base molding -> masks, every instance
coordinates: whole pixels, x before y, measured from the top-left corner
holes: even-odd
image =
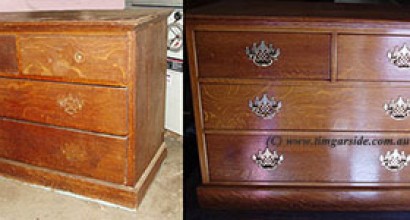
[[[278,187],[244,186],[217,186],[207,185],[205,186],[200,186],[197,190],[200,206],[204,208],[217,209],[260,210],[295,211],[376,211],[406,211],[410,210],[410,187],[311,187],[307,186],[293,187],[288,187],[284,186]]]
[[[162,143],[158,150],[143,174],[137,183],[134,187],[130,187],[84,177],[64,173],[9,160],[0,158],[0,175],[29,183],[66,191],[94,199],[100,200],[129,208],[135,208],[139,206],[150,184],[153,180],[167,154],[166,143]]]

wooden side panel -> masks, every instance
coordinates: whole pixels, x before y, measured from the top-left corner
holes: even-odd
[[[381,35],[340,35],[338,38],[338,78],[342,80],[369,81],[410,81],[410,72],[409,68],[400,68],[390,62],[388,55],[389,51],[393,51],[395,48],[400,49],[405,44],[409,45],[410,37],[389,36]]]
[[[0,35],[0,73],[17,73],[18,71],[17,59],[16,38],[15,36],[7,35]]]
[[[128,81],[129,68],[128,65],[128,48],[126,36],[86,36],[58,35],[54,34],[52,35],[22,35],[19,39],[19,43],[22,74],[31,78],[39,78],[60,81],[85,82],[97,83],[115,85],[125,85]]]
[[[126,89],[98,87],[69,84],[58,84],[54,83],[22,80],[6,79],[0,79],[0,116],[37,122],[80,129],[119,135],[128,135],[127,108],[127,93]]]
[[[133,186],[141,176],[148,165],[163,142],[164,138],[165,104],[166,68],[166,44],[167,30],[165,21],[161,21],[153,23],[147,27],[136,32],[136,70],[135,87],[133,90],[135,108],[133,113],[136,120],[134,125],[135,137],[135,146],[130,146],[128,158],[129,163],[128,170],[128,179],[127,184]]]
[[[0,120],[0,157],[22,162],[33,165],[85,176],[122,184],[124,182],[125,160],[125,152],[128,140],[125,138],[119,138],[111,136],[103,136],[48,127],[6,120]]]
[[[224,77],[247,78],[293,79],[307,79],[326,80],[330,79],[330,47],[331,39],[330,35],[326,34],[271,33],[267,32],[245,31],[240,32],[236,31],[217,32],[209,31],[195,31],[199,76],[202,77]],[[267,44],[272,44],[274,48],[280,48],[280,54],[277,60],[271,66],[265,67],[256,66],[248,57],[246,53],[246,47],[251,48],[255,42],[257,47],[262,40]]]
[[[365,89],[358,87],[315,86],[279,86],[235,85],[217,85],[203,84],[202,89],[202,95],[203,115],[206,129],[284,129],[350,131],[410,131],[410,120],[394,120],[385,111],[384,104],[389,103],[392,99],[397,100],[398,96],[410,97],[410,92],[408,88],[402,87],[369,87]],[[274,97],[282,103],[280,111],[271,119],[264,119],[256,115],[249,106],[249,101],[254,101],[257,97],[262,98],[263,94],[267,94],[269,98]]]

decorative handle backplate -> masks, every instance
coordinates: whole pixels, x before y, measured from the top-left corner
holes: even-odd
[[[277,60],[280,54],[280,49],[278,48],[273,48],[272,44],[266,45],[264,41],[260,41],[262,42],[257,46],[258,45],[254,42],[251,48],[247,47],[246,48],[245,52],[249,59],[253,61],[253,62],[256,66],[265,67],[271,66],[274,60]]]
[[[396,120],[403,120],[407,118],[409,116],[410,112],[410,100],[406,99],[405,101],[400,95],[397,100],[392,99],[389,103],[385,103],[384,108],[385,112],[393,119]]]
[[[249,102],[249,106],[252,111],[253,112],[258,116],[263,118],[264,119],[272,119],[280,110],[282,106],[282,105],[281,101],[276,101],[274,97],[271,97],[271,99],[269,99],[267,94],[263,94],[262,100],[258,98],[260,97],[256,97],[254,101],[250,100]]]
[[[253,155],[252,158],[258,166],[265,170],[273,171],[274,170],[282,163],[284,159],[283,155],[277,155],[279,154],[275,151],[271,152],[267,146],[264,151],[258,151],[258,153]]]
[[[410,155],[406,155],[402,150],[400,154],[397,149],[394,149],[393,153],[389,151],[383,156],[382,154],[380,157],[381,165],[387,169],[388,170],[394,172],[396,172],[402,169],[406,166],[407,166],[409,161],[410,161]]]
[[[388,51],[388,53],[387,55],[390,62],[396,66],[400,68],[410,68],[410,51],[406,44],[405,44],[401,47],[397,46],[392,50]]]
[[[64,97],[60,97],[57,101],[58,104],[67,114],[72,115],[76,114],[77,113],[82,110],[84,103],[84,101],[78,97],[73,96],[72,94],[68,94],[68,95]]]

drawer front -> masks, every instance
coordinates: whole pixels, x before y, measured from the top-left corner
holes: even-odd
[[[17,59],[16,40],[15,36],[1,35],[0,36],[0,73],[17,73],[18,71]]]
[[[330,78],[330,36],[325,34],[298,34],[290,33],[286,34],[262,32],[215,32],[197,31],[195,35],[198,64],[199,77],[220,77],[253,78],[288,79],[308,79],[325,80]],[[266,48],[263,48],[262,41],[264,41]],[[269,65],[269,60],[272,61],[270,66],[262,66]],[[270,44],[272,44],[272,48],[268,49]],[[249,53],[245,50],[248,46]],[[254,42],[256,47],[253,47]]]
[[[36,78],[42,78],[61,81],[88,82],[92,82],[117,85],[125,85],[128,79],[128,72],[129,52],[126,36],[89,36],[43,35],[24,35],[19,38],[19,46],[21,67],[23,75]]]
[[[410,131],[410,100],[410,90],[406,88],[376,87],[362,88],[358,87],[310,86],[268,86],[246,85],[220,85],[202,84],[201,89],[204,126],[207,129],[255,129],[259,130],[270,129],[282,129],[286,130],[295,129],[304,130],[308,129],[317,130],[340,130],[351,131],[355,130],[372,131]],[[399,102],[399,97],[403,98]]]
[[[338,78],[344,80],[371,81],[410,81],[410,51],[406,51],[410,48],[410,37],[375,36],[371,35],[362,36],[360,35],[342,35],[338,37]]]
[[[127,139],[110,136],[102,136],[89,133],[78,132],[61,129],[51,128],[47,126],[41,126],[28,123],[21,123],[4,119],[0,121],[0,157],[38,166],[99,179],[117,183],[123,183],[124,181]]]
[[[54,125],[119,135],[128,135],[127,112],[127,89],[67,84],[8,79],[0,79],[0,116],[37,122]]]
[[[363,135],[363,142],[367,139],[373,145],[342,145],[334,147],[323,144],[314,145],[286,143],[290,140],[311,140],[313,144],[316,138],[321,138],[322,141],[333,138],[344,139],[357,139],[356,144],[362,138],[360,132],[353,135],[330,134],[304,135],[293,135],[289,132],[287,136],[273,135],[269,136],[259,135],[222,135],[214,134],[206,136],[209,173],[211,182],[318,182],[351,183],[360,182],[364,183],[375,182],[410,182],[409,166],[403,165],[400,170],[393,171],[390,163],[385,164],[389,166],[382,165],[381,156],[388,161],[392,161],[386,152],[390,151],[390,155],[395,155],[393,149],[397,149],[399,154],[404,150],[405,160],[410,152],[408,148],[409,135],[394,136],[390,135]],[[397,142],[401,139],[407,139],[406,145],[400,146],[392,146],[384,144],[387,138]],[[267,146],[270,152],[265,153]]]

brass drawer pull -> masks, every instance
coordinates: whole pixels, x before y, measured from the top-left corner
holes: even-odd
[[[274,170],[282,163],[284,159],[283,155],[277,155],[279,154],[275,151],[271,152],[267,146],[264,151],[258,151],[258,153],[253,155],[252,158],[258,166],[265,170],[273,171]]]
[[[409,68],[410,66],[410,51],[406,44],[405,44],[401,47],[397,46],[392,50],[388,51],[388,53],[387,55],[390,62],[396,66],[400,68]]]
[[[84,103],[85,102],[81,99],[72,95],[73,94],[68,94],[68,96],[58,98],[57,102],[58,104],[67,114],[72,115],[73,115],[77,113],[82,110]]]
[[[271,66],[274,60],[277,60],[280,54],[280,49],[278,48],[273,48],[272,44],[266,45],[264,41],[261,41],[261,42],[258,47],[255,42],[251,48],[247,47],[246,48],[245,52],[249,59],[252,60],[255,65],[261,67],[266,67]]]
[[[410,100],[406,99],[405,101],[400,95],[397,100],[396,102],[393,98],[389,103],[385,103],[384,108],[385,111],[392,119],[397,120],[403,120],[407,118],[409,116],[410,112]]]
[[[83,53],[78,51],[78,53],[77,51],[74,55],[74,58],[75,62],[79,64],[84,62],[85,61],[85,57]]]
[[[259,97],[255,97],[255,101],[250,100],[249,102],[249,106],[253,113],[254,112],[258,117],[262,117],[264,119],[272,119],[280,110],[282,106],[282,105],[281,101],[276,101],[274,97],[271,97],[271,99],[269,99],[267,94],[263,94],[262,100],[261,98],[259,101]]]
[[[382,154],[380,157],[381,165],[387,169],[388,170],[394,172],[396,172],[402,169],[406,166],[407,166],[409,161],[410,161],[410,155],[405,155],[404,151],[400,151],[402,152],[400,154],[397,149],[394,149],[393,153],[392,154],[389,150],[384,156]]]

